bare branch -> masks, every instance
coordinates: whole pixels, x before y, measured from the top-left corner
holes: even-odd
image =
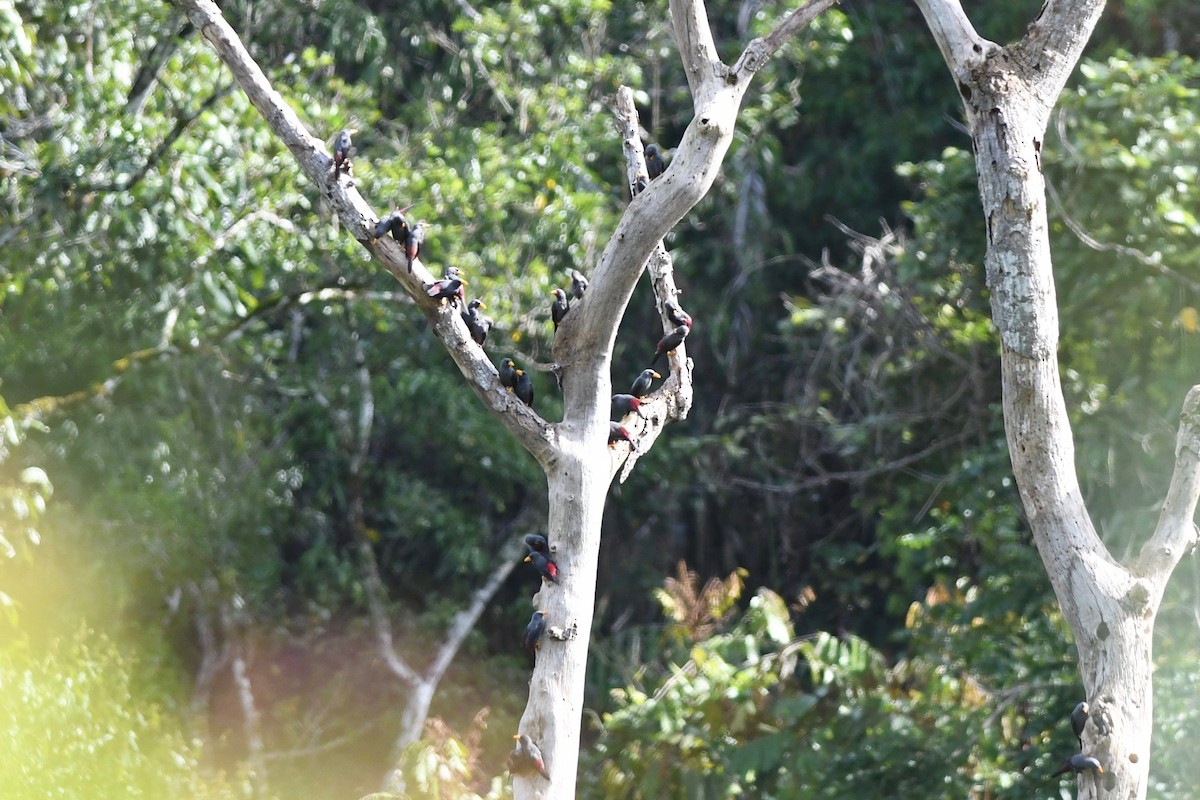
[[[695,109],[698,114],[711,91],[711,85],[726,68],[718,56],[703,0],[670,0],[669,5],[673,33],[692,95]]]
[[[1153,536],[1142,548],[1135,569],[1137,573],[1152,580],[1158,593],[1162,592],[1171,573],[1185,552],[1200,541],[1194,518],[1197,502],[1200,497],[1200,384],[1190,390],[1183,404],[1176,448],[1176,461],[1169,489]]]
[[[979,36],[976,32],[958,0],[915,0],[920,9],[951,72],[959,83],[965,82],[972,70],[981,65],[988,55],[1000,49],[998,45]]]
[[[841,0],[812,0],[790,13],[768,36],[751,40],[731,70],[739,81],[748,81],[788,40],[806,27],[820,14]]]

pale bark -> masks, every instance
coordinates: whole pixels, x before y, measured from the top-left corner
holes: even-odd
[[[552,425],[500,387],[495,367],[471,340],[457,310],[433,304],[422,289],[434,277],[419,263],[411,274],[398,245],[387,237],[372,244],[368,232],[377,217],[354,187],[330,177],[331,158],[265,78],[211,0],[175,0],[224,61],[249,98],[358,241],[391,272],[422,309],[477,396],[537,459],[547,475],[549,494],[548,532],[562,581],[539,592],[537,606],[548,611],[551,622],[580,635],[542,644],[530,683],[530,698],[519,728],[539,743],[551,775],[549,784],[540,778],[513,780],[516,798],[574,798],[585,671],[593,611],[602,513],[609,483],[622,463],[626,445],[611,449],[606,444],[612,382],[609,374],[615,335],[635,286],[649,260],[660,302],[674,295],[669,258],[660,245],[666,235],[708,191],[731,144],[740,103],[754,75],[781,44],[837,0],[812,0],[788,17],[771,36],[752,41],[732,68],[720,62],[702,0],[670,0],[671,22],[692,93],[695,114],[666,172],[634,197],[600,257],[584,298],[574,305],[557,332],[553,351],[564,394],[564,420]],[[657,398],[655,416],[640,430],[637,456],[644,452],[668,420],[686,415],[691,401],[691,364],[681,349],[673,360],[674,376]],[[398,677],[411,679],[414,671],[397,656],[373,611],[389,665]],[[624,150],[645,173],[639,150],[623,126]]]
[[[1197,438],[1200,386],[1189,393],[1180,430],[1175,474],[1158,527],[1135,564],[1121,565],[1101,541],[1084,504],[1075,469],[1073,440],[1057,365],[1058,315],[1052,271],[1041,150],[1049,114],[1103,9],[1103,0],[1050,0],[1021,40],[1000,49],[976,35],[957,0],[917,0],[957,83],[970,124],[987,236],[986,270],[994,319],[1001,341],[1004,419],[1013,470],[1037,547],[1075,641],[1092,718],[1084,733],[1084,752],[1101,760],[1105,774],[1079,776],[1079,797],[1111,796],[1139,800],[1146,796],[1152,716],[1151,653],[1153,623],[1166,581],[1185,549],[1197,539],[1192,521],[1200,486],[1200,442]]]

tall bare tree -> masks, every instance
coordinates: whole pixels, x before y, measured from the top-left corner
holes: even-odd
[[[434,279],[420,264],[411,273],[397,243],[385,238],[373,243],[368,232],[377,215],[354,187],[331,177],[331,157],[267,80],[211,0],[175,0],[193,24],[208,39],[256,108],[336,211],[344,225],[417,302],[477,396],[538,461],[547,476],[549,502],[548,530],[562,577],[560,584],[542,589],[537,605],[580,635],[543,645],[531,679],[529,701],[519,727],[541,745],[550,773],[549,785],[539,776],[515,779],[515,797],[574,798],[587,655],[594,605],[602,513],[610,481],[624,465],[623,477],[669,422],[685,417],[691,405],[691,365],[682,346],[671,359],[672,377],[642,410],[646,417],[633,432],[636,444],[607,447],[611,356],[618,326],[641,273],[649,266],[665,329],[669,327],[665,304],[676,297],[670,257],[661,244],[664,237],[708,191],[731,143],[740,103],[755,74],[782,45],[837,0],[813,0],[789,14],[769,36],[752,41],[732,66],[720,61],[702,0],[671,0],[669,22],[683,62],[695,113],[666,172],[634,197],[603,252],[584,298],[574,306],[557,332],[554,347],[555,368],[564,390],[563,421],[549,423],[502,388],[495,367],[471,338],[457,311],[432,302],[423,289]],[[616,111],[631,186],[647,176],[631,92],[624,88],[617,94]]]
[[[1001,341],[1004,420],[1014,473],[1041,558],[1075,639],[1091,717],[1083,736],[1083,752],[1098,759],[1105,771],[1079,773],[1079,796],[1141,800],[1147,793],[1152,719],[1151,651],[1154,621],[1169,577],[1182,556],[1199,541],[1193,518],[1200,489],[1200,386],[1193,387],[1184,402],[1172,479],[1156,526],[1136,558],[1120,563],[1100,539],[1083,501],[1074,465],[1074,444],[1058,372],[1058,316],[1053,278],[1041,153],[1049,116],[1104,7],[1104,0],[1048,0],[1021,39],[1003,47],[980,37],[957,0],[916,0],[950,69],[963,102],[972,138],[986,228],[986,270],[994,319]]]

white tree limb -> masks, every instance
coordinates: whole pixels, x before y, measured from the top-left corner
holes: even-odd
[[[1176,447],[1176,461],[1171,481],[1154,534],[1144,545],[1136,562],[1135,571],[1150,580],[1160,596],[1165,588],[1168,578],[1183,555],[1200,541],[1194,520],[1197,502],[1200,497],[1200,386],[1194,386],[1189,392],[1183,405]]]
[[[998,45],[979,36],[965,13],[959,0],[915,0],[923,15],[945,60],[956,80],[961,83],[969,80],[971,72],[982,64],[988,56],[999,49]]]

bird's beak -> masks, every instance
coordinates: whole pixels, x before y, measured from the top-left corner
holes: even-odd
[[[479,306],[477,307],[486,309],[487,307],[485,303],[481,301],[480,300]]]
[[[1104,774],[1104,770],[1102,766],[1098,766],[1096,771],[1100,774]]]
[[[661,375],[655,371],[652,374],[654,378],[659,379],[661,378]]]
[[[520,738],[520,736],[519,734],[511,736],[515,740],[516,740]]]
[[[532,556],[528,555],[523,559],[523,562],[531,562],[531,557]]]

